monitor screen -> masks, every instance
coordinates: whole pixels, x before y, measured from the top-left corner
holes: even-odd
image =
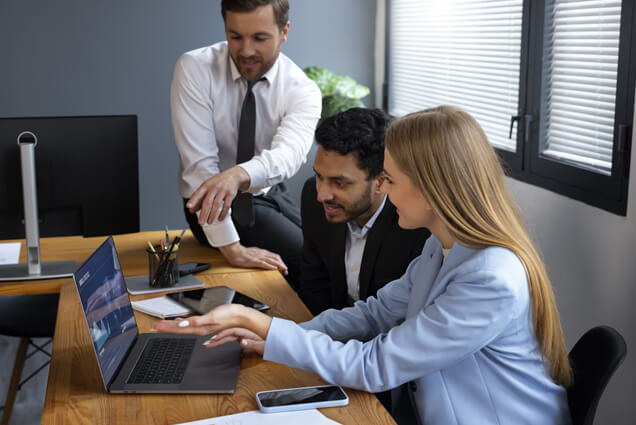
[[[20,151],[17,141],[18,135],[24,131],[31,131],[37,138],[35,149],[36,183],[40,237],[74,235],[93,236],[139,232],[139,187],[137,131],[137,117],[133,115],[115,116],[0,118],[0,226],[0,239],[16,239],[25,238]]]
[[[138,330],[116,251],[113,238],[109,237],[74,274],[74,279],[79,295],[91,338],[96,352],[105,385],[108,386],[138,334]]]

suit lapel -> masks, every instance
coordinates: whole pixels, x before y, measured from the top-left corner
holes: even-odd
[[[395,207],[387,200],[382,211],[367,234],[367,238],[364,250],[360,268],[359,280],[360,284],[360,299],[364,300],[368,297],[371,280],[376,262],[384,237],[394,220],[395,212]]]

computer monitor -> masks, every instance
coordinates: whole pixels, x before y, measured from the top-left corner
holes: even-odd
[[[9,118],[0,120],[0,178],[5,184],[0,187],[0,238],[26,238],[26,263],[0,265],[0,281],[47,279],[71,276],[78,265],[73,261],[41,261],[39,236],[54,236],[77,235],[92,236],[139,231],[139,217],[137,147],[137,125],[135,116]]]
[[[36,185],[39,220],[39,232],[41,237],[74,235],[95,236],[139,232],[139,197],[137,117],[133,115],[97,116],[0,118],[0,239],[19,239],[25,237],[20,151],[17,141],[18,135],[25,131],[33,133],[37,139],[35,150]]]

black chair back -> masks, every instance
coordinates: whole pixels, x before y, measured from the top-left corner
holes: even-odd
[[[614,329],[608,326],[598,326],[587,331],[577,342],[569,353],[570,363],[574,374],[573,384],[567,391],[570,410],[574,425],[592,425],[598,404],[602,394],[611,377],[625,358],[627,349],[624,338]]]
[[[59,298],[59,294],[40,294],[36,295],[4,296],[0,297],[0,335],[34,338],[53,337],[54,333],[57,314]]]
[[[50,363],[47,361],[21,382],[21,377],[25,360],[31,357],[36,351],[27,354],[27,349],[31,346],[50,357],[50,353],[44,349],[50,343],[51,339],[42,345],[35,344],[30,338],[52,338],[54,334],[59,300],[59,294],[39,294],[37,295],[0,296],[0,335],[20,337],[20,342],[17,350],[12,374],[7,391],[0,425],[5,425],[9,424],[16,395],[21,386]]]

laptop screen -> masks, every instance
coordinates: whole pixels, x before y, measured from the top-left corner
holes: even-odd
[[[108,386],[138,334],[137,326],[114,244],[113,238],[109,237],[74,274],[74,278],[78,291],[105,385]]]

